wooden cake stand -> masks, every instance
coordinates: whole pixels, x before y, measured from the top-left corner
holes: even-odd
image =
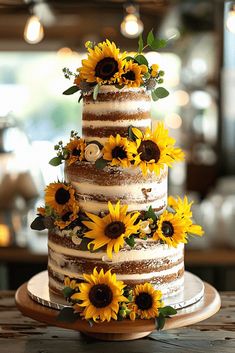
[[[91,326],[87,321],[79,319],[73,323],[62,322],[57,320],[58,310],[47,306],[40,304],[31,298],[28,293],[27,282],[17,289],[15,297],[17,307],[23,314],[41,322],[51,325],[79,331],[89,336],[99,339],[113,341],[137,339],[148,335],[156,329],[154,320],[137,320],[133,321],[129,320],[117,321],[112,320],[109,322],[95,323]],[[182,327],[193,324],[206,319],[215,314],[219,309],[221,304],[220,297],[216,289],[207,283],[204,283],[204,294],[202,298],[195,303],[178,310],[177,314],[166,320],[164,330]]]

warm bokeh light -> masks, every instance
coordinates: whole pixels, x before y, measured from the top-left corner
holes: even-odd
[[[184,106],[188,104],[189,100],[189,95],[186,91],[182,90],[178,90],[174,92],[173,93],[173,97],[175,101],[175,104],[179,106]]]
[[[139,36],[143,31],[143,24],[142,22],[136,15],[132,14],[127,14],[129,15],[125,16],[121,24],[121,32],[125,37],[130,38],[135,38]]]
[[[69,57],[73,55],[73,51],[68,47],[63,47],[61,48],[57,51],[57,55],[62,58]]]
[[[4,224],[0,224],[0,246],[8,246],[10,243],[10,232],[8,226]]]
[[[171,113],[166,115],[165,119],[164,119],[166,124],[169,128],[176,129],[180,128],[182,124],[182,119],[178,114],[174,113]]]
[[[39,18],[36,16],[31,16],[27,21],[25,26],[24,33],[24,40],[30,44],[36,44],[40,42],[43,39],[44,35],[44,30],[42,25],[40,22]]]

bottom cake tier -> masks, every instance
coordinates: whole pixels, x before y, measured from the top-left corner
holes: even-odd
[[[162,291],[163,297],[167,297],[178,293],[183,289],[184,277],[184,245],[180,244],[175,248],[150,239],[146,240],[137,239],[133,248],[126,244],[118,253],[113,254],[112,260],[108,258],[106,252],[102,251],[91,252],[87,250],[83,250],[83,244],[76,244],[68,237],[63,237],[55,232],[50,232],[48,243],[48,263],[49,285],[50,290],[57,294],[62,295],[63,284],[65,276],[79,280],[80,279],[84,281],[83,274],[91,274],[95,266],[99,271],[102,267],[106,271],[110,269],[117,275],[117,279],[122,281],[127,285],[133,286],[141,283],[150,282],[157,289]]]

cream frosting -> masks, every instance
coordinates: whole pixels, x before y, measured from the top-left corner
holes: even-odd
[[[134,100],[130,100],[128,101],[116,101],[104,102],[94,101],[91,103],[87,103],[85,102],[83,106],[83,113],[87,113],[94,114],[97,116],[110,113],[113,112],[124,112],[126,115],[131,114],[136,114],[139,112],[146,112],[150,111],[151,107],[151,103],[150,101],[140,100],[138,101]]]

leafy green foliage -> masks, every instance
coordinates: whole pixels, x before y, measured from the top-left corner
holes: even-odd
[[[165,47],[167,42],[167,41],[163,39],[159,39],[155,38],[152,42],[150,46],[151,49],[153,50],[157,50]]]
[[[64,287],[62,291],[65,298],[70,298],[74,291],[73,289],[67,286],[65,287]]]
[[[71,95],[75,93],[79,90],[78,86],[74,85],[75,86],[72,86],[63,92],[64,95]]]
[[[148,68],[148,62],[144,55],[140,55],[142,54],[135,56],[135,61],[140,65],[146,65]]]
[[[151,92],[152,98],[155,102],[156,101],[159,99],[161,99],[166,97],[170,94],[169,93],[164,87],[157,87],[156,89]]]
[[[156,221],[157,217],[151,205],[145,213],[145,219],[151,218],[153,221]]]
[[[58,316],[57,317],[57,321],[63,322],[72,323],[79,319],[80,316],[79,313],[74,312],[74,309],[71,307],[65,307],[61,309]]]
[[[102,158],[101,158],[97,160],[96,159],[95,165],[97,169],[104,169],[107,165],[109,161],[106,160]]]
[[[140,34],[138,42],[138,52],[141,53],[142,52],[144,47],[142,34]]]
[[[58,156],[53,158],[49,161],[49,164],[53,166],[57,166],[61,164],[62,162],[62,156]]]
[[[158,314],[160,315],[156,318],[155,323],[156,321],[156,328],[159,330],[163,329],[163,328],[165,324],[165,316],[161,313]]]
[[[177,310],[170,306],[166,306],[162,308],[160,308],[158,309],[160,313],[161,313],[166,317],[168,316],[177,314]]]
[[[130,140],[135,141],[136,139],[136,137],[132,130],[133,126],[132,125],[128,127],[128,136]]]
[[[31,226],[31,229],[40,231],[46,229],[44,222],[44,217],[40,216],[39,216],[35,218],[33,222],[32,221],[30,228]]]
[[[147,43],[151,48],[151,45],[153,42],[155,38],[153,32],[153,30],[152,30],[148,33],[147,38]]]
[[[134,235],[132,235],[127,238],[125,238],[125,242],[131,247],[134,247],[135,243],[135,240]]]

